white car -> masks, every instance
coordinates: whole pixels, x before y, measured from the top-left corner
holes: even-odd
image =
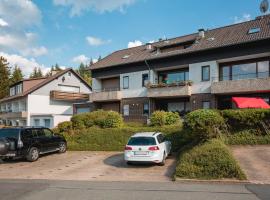
[[[171,149],[171,142],[165,140],[165,138],[163,134],[159,132],[146,132],[142,133],[137,133],[130,138],[125,148],[124,158],[128,165],[129,164],[133,162],[150,162],[157,163],[161,165],[164,165],[166,159],[170,153]]]

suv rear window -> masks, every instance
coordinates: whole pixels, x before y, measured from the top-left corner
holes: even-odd
[[[16,140],[19,136],[20,130],[16,129],[0,129],[0,138],[16,138]]]
[[[156,141],[154,137],[131,137],[128,143],[128,145],[135,146],[145,146],[156,145]]]

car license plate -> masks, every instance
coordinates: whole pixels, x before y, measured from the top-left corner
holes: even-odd
[[[133,153],[135,154],[133,155],[147,155],[149,153],[145,151],[137,151]]]

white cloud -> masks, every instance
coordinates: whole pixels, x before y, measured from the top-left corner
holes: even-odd
[[[38,37],[37,34],[27,31],[34,26],[37,26],[41,24],[41,20],[42,18],[41,13],[37,6],[30,0],[1,0],[0,7],[0,51],[3,51],[11,53],[19,53],[24,56],[28,55],[34,57],[43,55],[47,53],[47,49],[42,46],[37,46],[36,43]]]
[[[0,26],[5,27],[3,26],[8,26],[8,23],[4,20],[1,18],[0,19]]]
[[[80,55],[79,55],[73,58],[72,61],[72,62],[76,63],[80,63],[78,64],[82,63],[86,63],[90,61],[90,58],[82,54]]]
[[[140,46],[144,43],[138,40],[134,40],[136,41],[132,41],[128,43],[128,48],[130,48]]]
[[[66,6],[71,8],[70,15],[71,17],[80,15],[83,11],[86,11],[93,10],[99,13],[110,12],[117,10],[121,12],[123,12],[125,7],[129,6],[135,2],[137,0],[53,0],[54,5],[61,6]]]
[[[23,73],[25,76],[29,76],[32,72],[35,67],[39,67],[45,75],[50,69],[44,65],[37,63],[35,59],[33,58],[29,59],[16,54],[9,54],[2,52],[0,52],[0,56],[2,56],[7,59],[8,63],[13,67],[16,65],[20,67],[21,68]]]
[[[112,41],[110,40],[103,40],[99,38],[91,36],[87,36],[86,39],[87,43],[91,46],[99,46],[110,43]]]
[[[235,25],[237,23],[241,23],[246,21],[250,21],[251,19],[251,15],[249,14],[244,14],[240,17],[236,16],[233,18],[234,20]]]

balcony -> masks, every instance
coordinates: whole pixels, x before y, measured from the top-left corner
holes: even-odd
[[[62,91],[51,91],[50,94],[51,99],[59,101],[88,101],[89,99],[89,94],[81,93],[68,92]]]
[[[23,118],[27,118],[28,112],[24,111],[20,112],[0,112],[0,118],[3,119],[14,119]]]
[[[161,97],[187,97],[191,96],[191,88],[192,82],[188,81],[184,81],[184,82],[168,84],[162,84],[164,83],[158,84],[152,84],[148,86],[147,96],[152,98]]]
[[[90,94],[90,102],[98,102],[115,101],[120,101],[122,98],[122,91],[121,91],[118,89],[111,89],[109,90],[97,90]]]
[[[236,75],[230,78],[226,78],[226,77],[221,80],[221,78],[215,78],[211,86],[211,93],[214,94],[229,94],[240,93],[259,92],[270,91],[270,78],[268,72],[266,73],[268,74],[263,74],[255,76],[255,74],[246,74]]]

